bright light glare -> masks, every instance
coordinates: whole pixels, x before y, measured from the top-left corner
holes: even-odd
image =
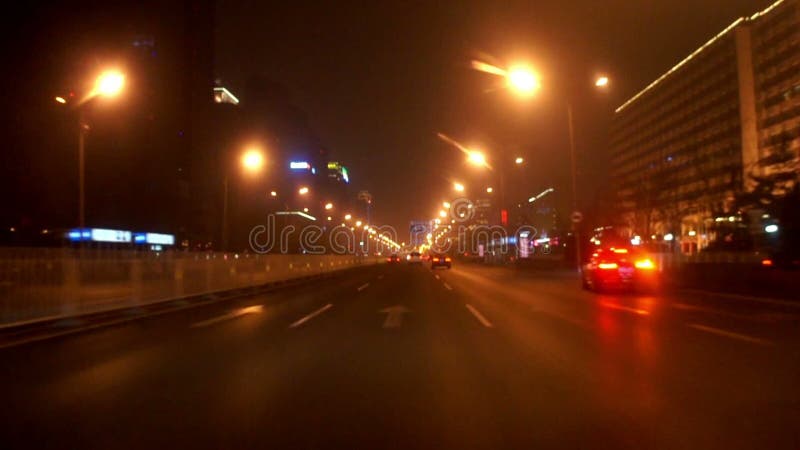
[[[668,233],[663,237],[664,241],[672,241],[674,240],[674,236],[672,233]]]
[[[451,206],[452,205],[448,202],[446,201],[442,203],[443,207],[449,209]]]
[[[517,157],[515,160],[515,163],[518,164],[518,165],[523,163],[524,161],[525,160],[521,157]]]
[[[482,152],[478,151],[468,151],[468,160],[471,164],[481,166],[486,166],[486,160],[485,156]]]
[[[351,214],[346,214],[344,217],[345,220],[351,220],[352,217]]]
[[[67,100],[60,96],[56,96],[55,99],[55,101],[59,103],[64,104],[65,104]]]
[[[463,192],[465,189],[464,185],[456,182],[456,183],[453,184],[455,190],[459,192]]]
[[[511,68],[508,73],[507,78],[509,86],[521,94],[526,95],[530,95],[540,88],[541,84],[537,74],[527,68],[521,67],[517,67],[515,68]]]
[[[486,191],[487,193],[491,193],[493,192],[493,188],[491,187],[487,187]]]
[[[653,270],[655,267],[655,265],[652,260],[648,259],[645,259],[641,260],[637,260],[634,264],[637,269],[649,270]]]
[[[308,194],[309,190],[309,188],[307,187],[301,187],[298,191],[298,192],[300,195],[304,195]]]
[[[264,163],[264,159],[263,155],[260,151],[256,150],[248,150],[243,154],[242,159],[242,164],[244,168],[252,172],[260,170]]]
[[[106,71],[97,78],[95,86],[95,93],[106,96],[114,96],[120,93],[124,86],[125,78],[123,74],[117,71]]]
[[[324,206],[326,210],[331,210],[333,208],[333,204],[331,203],[326,203],[325,206]]]
[[[778,231],[778,225],[772,224],[765,226],[765,232],[770,233],[774,233]]]
[[[604,87],[608,86],[609,82],[609,78],[605,76],[601,76],[596,79],[595,84],[596,87]]]
[[[277,196],[277,192],[275,191],[271,191],[270,194],[272,197],[276,197]]]
[[[443,218],[447,216],[447,212],[443,210],[440,210],[439,212],[439,216]]]

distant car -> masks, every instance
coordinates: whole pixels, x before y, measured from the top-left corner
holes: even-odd
[[[412,252],[407,255],[406,259],[409,264],[421,264],[422,262],[422,258],[420,253],[418,252]]]
[[[387,259],[387,263],[393,264],[395,263],[399,263],[400,261],[400,257],[396,254],[391,254]]]
[[[584,289],[598,291],[615,289],[624,290],[655,290],[659,284],[659,273],[653,260],[645,253],[637,249],[622,247],[606,247],[594,251],[589,260],[583,267],[582,274],[582,284]]]
[[[431,265],[431,269],[434,269],[438,267],[446,267],[447,269],[451,269],[452,261],[451,257],[447,256],[443,254],[431,254],[430,257]]]

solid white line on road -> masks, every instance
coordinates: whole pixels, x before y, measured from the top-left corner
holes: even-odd
[[[761,345],[772,346],[773,344],[771,341],[733,332],[698,324],[688,324],[689,327],[709,333],[721,336],[748,342]]]
[[[491,328],[493,327],[493,324],[486,319],[478,310],[471,305],[470,304],[466,304],[467,309],[472,313],[472,314],[484,327]]]
[[[191,327],[196,328],[200,327],[204,327],[246,315],[250,314],[259,313],[263,310],[263,305],[254,305],[252,306],[246,307],[235,310],[227,314],[192,324]]]
[[[323,313],[334,306],[330,303],[317,310],[305,316],[291,324],[288,328],[295,328],[307,322],[317,316]]]
[[[357,288],[357,291],[362,291],[368,287],[369,285],[369,283],[365,283],[365,284]]]
[[[447,283],[445,282],[443,283],[445,288],[449,290],[453,290],[453,288]]]

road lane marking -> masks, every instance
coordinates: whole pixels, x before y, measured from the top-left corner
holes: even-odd
[[[445,282],[443,283],[445,288],[449,290],[453,290],[453,288],[447,283]]]
[[[699,324],[693,324],[688,324],[689,327],[709,333],[721,336],[748,342],[761,345],[770,346],[774,345],[771,341],[733,332],[720,329]]]
[[[601,305],[602,306],[614,309],[630,312],[639,315],[645,316],[650,314],[648,311],[641,309],[634,308],[616,304],[609,302],[602,302]]]
[[[218,323],[240,317],[245,315],[259,313],[263,311],[263,305],[255,305],[246,307],[235,310],[223,315],[195,323],[190,326],[193,328],[206,327]]]
[[[434,276],[438,281],[440,278],[441,277],[437,274],[434,274]]]
[[[317,316],[323,313],[334,306],[330,303],[317,310],[305,316],[289,325],[289,328],[295,328],[307,322]]]
[[[368,287],[369,285],[369,283],[365,283],[365,284],[357,288],[357,291],[362,291]]]
[[[397,305],[389,307],[377,311],[387,315],[382,327],[385,329],[390,328],[399,328],[402,324],[403,319],[403,315],[411,311],[403,305]]]
[[[472,314],[484,327],[488,328],[492,328],[493,324],[489,321],[475,308],[471,305],[466,303],[466,307]]]

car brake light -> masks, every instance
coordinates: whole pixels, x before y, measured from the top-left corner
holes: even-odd
[[[446,263],[447,262],[451,262],[451,258],[450,257],[446,257],[448,258],[445,258]]]
[[[623,248],[619,249],[615,248],[612,248],[612,250],[614,253],[621,254],[627,254],[628,252],[628,250]]]
[[[769,267],[773,265],[773,261],[770,259],[763,259],[761,262],[762,266]]]
[[[652,260],[648,259],[645,259],[641,260],[637,260],[634,264],[637,269],[650,270],[651,270],[655,269],[655,265]]]
[[[613,263],[600,263],[598,264],[598,268],[604,270],[613,270],[618,269],[618,265],[619,264],[611,262]]]

